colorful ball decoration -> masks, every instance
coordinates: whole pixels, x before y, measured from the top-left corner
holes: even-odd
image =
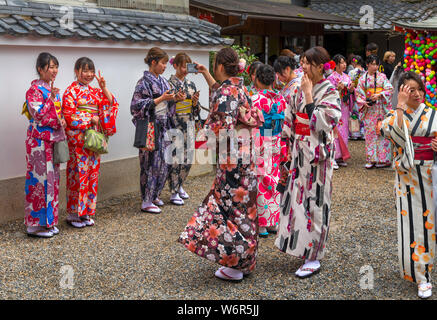
[[[437,59],[437,33],[429,33],[424,31],[418,32],[414,31],[410,31],[405,33],[405,41],[404,62],[403,66],[406,71],[413,71],[420,75],[424,81],[426,90],[425,99],[425,104],[430,107],[437,108],[437,77],[436,73],[437,69],[436,63]]]

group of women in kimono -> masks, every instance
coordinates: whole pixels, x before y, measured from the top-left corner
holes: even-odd
[[[158,47],[154,47],[148,51],[145,61],[149,68],[136,85],[131,104],[131,112],[134,124],[140,119],[154,121],[155,127],[155,138],[156,144],[153,150],[149,148],[140,149],[139,154],[141,171],[140,180],[142,199],[141,211],[158,214],[165,203],[159,198],[167,180],[171,191],[170,202],[175,205],[182,205],[189,196],[182,187],[189,173],[194,155],[194,149],[190,149],[189,140],[194,135],[195,123],[195,118],[199,116],[201,106],[199,100],[199,94],[194,83],[186,78],[188,73],[187,64],[192,62],[190,57],[185,53],[180,53],[170,60],[176,72],[167,80],[162,76],[170,59],[167,53]],[[183,149],[183,159],[178,159],[176,155],[172,154],[171,162],[166,155],[166,149],[173,142],[168,133],[170,129],[177,129],[183,133],[183,141],[175,141],[177,147]]]
[[[38,56],[36,66],[39,79],[33,80],[29,89],[26,93],[26,100],[23,112],[29,117],[29,123],[25,145],[27,169],[25,187],[25,224],[27,228],[27,234],[31,236],[48,238],[58,234],[59,230],[56,226],[58,222],[60,163],[54,159],[56,144],[67,140],[69,157],[66,170],[67,182],[67,222],[77,228],[95,225],[93,218],[96,207],[100,159],[100,155],[84,147],[84,135],[86,130],[93,128],[102,132],[107,136],[113,135],[116,131],[115,121],[118,113],[118,104],[115,98],[107,88],[105,79],[100,73],[96,75],[94,62],[85,56],[76,61],[74,68],[76,79],[65,91],[61,100],[59,89],[54,86],[54,82],[58,73],[59,64],[57,58],[45,51]],[[90,84],[95,78],[98,82],[99,88],[92,87]]]
[[[202,131],[211,131],[216,138],[214,147],[218,158],[215,177],[210,190],[179,236],[178,242],[195,254],[221,265],[214,275],[223,280],[238,281],[255,271],[259,237],[277,232],[275,244],[281,251],[302,259],[304,264],[294,273],[301,279],[319,272],[326,248],[331,212],[332,178],[335,160],[345,163],[344,143],[347,148],[345,104],[355,89],[356,101],[366,127],[367,161],[369,165],[386,164],[392,146],[396,176],[395,186],[398,228],[399,259],[402,278],[418,283],[418,293],[421,298],[428,298],[432,292],[431,277],[436,241],[431,169],[437,147],[435,110],[423,104],[425,91],[422,79],[413,72],[404,73],[399,80],[397,106],[390,109],[391,88],[386,82],[386,77],[379,74],[377,57],[371,55],[367,61],[368,72],[361,71],[354,84],[343,78],[344,58],[335,56],[337,68],[329,79],[324,75],[330,64],[330,56],[323,47],[312,47],[301,56],[302,73],[296,74],[296,62],[289,57],[280,56],[272,66],[258,63],[250,68],[253,82],[248,89],[237,75],[242,71],[237,52],[230,48],[221,49],[214,58],[214,78],[205,66],[196,63],[197,72],[203,76],[211,91],[209,114]],[[58,71],[58,60],[47,52],[38,56],[37,67],[39,79],[33,81],[25,97],[30,118],[26,142],[26,226],[29,235],[50,237],[58,233],[59,164],[53,162],[54,144],[68,139],[70,159],[67,165],[68,222],[75,227],[93,226],[99,173],[99,155],[82,147],[85,129],[100,127],[107,136],[114,134],[118,103],[108,90],[104,78],[96,75],[93,62],[87,58],[78,59],[74,68],[77,79],[65,90],[62,101],[53,83]],[[165,136],[171,128],[179,128],[186,135],[190,122],[199,111],[199,95],[194,84],[186,79],[186,65],[192,61],[185,53],[178,54],[172,62],[177,73],[168,81],[162,77],[170,57],[160,48],[152,48],[145,59],[149,69],[137,83],[131,105],[134,125],[138,119],[155,118],[156,144],[154,151],[140,150],[142,210],[158,214],[163,201],[158,198],[167,180],[172,193],[171,202],[181,205],[188,196],[182,187],[190,168],[186,136],[184,142],[186,152],[183,163],[167,164],[165,150],[171,142]],[[237,132],[233,148],[228,135],[223,132]],[[89,86],[94,77],[98,82],[100,89]],[[240,154],[249,154],[250,161],[243,161]],[[224,143],[229,147],[219,148]]]
[[[217,134],[219,144],[222,130],[249,130],[249,135],[237,135],[236,147],[240,150],[254,147],[258,153],[248,151],[255,158],[251,161],[231,161],[233,151],[228,148],[226,155],[218,154],[218,159],[227,159],[217,164],[215,179],[209,193],[189,221],[178,241],[193,253],[221,265],[214,275],[224,280],[239,281],[253,272],[256,266],[259,235],[277,231],[276,245],[280,250],[305,261],[295,274],[302,279],[320,271],[320,261],[324,255],[330,220],[332,166],[335,147],[334,129],[341,118],[341,107],[337,89],[324,77],[325,65],[331,59],[324,47],[314,47],[305,52],[302,61],[303,76],[299,77],[295,74],[296,64],[290,57],[279,57],[273,67],[260,64],[255,69],[250,93],[238,76],[239,55],[231,48],[222,49],[216,54],[214,66],[215,80],[204,66],[197,65],[199,71],[204,77],[212,91],[209,115],[204,128]],[[277,86],[283,87],[279,92]]]
[[[379,58],[375,55],[368,55],[365,65],[363,59],[359,56],[355,56],[352,61],[353,69],[347,74],[345,73],[347,64],[344,56],[338,54],[333,57],[335,67],[328,79],[338,91],[340,95],[342,116],[335,130],[336,139],[335,142],[336,146],[335,151],[334,169],[347,166],[347,161],[350,157],[348,146],[349,137],[353,139],[361,138],[363,135],[365,139],[366,160],[365,169],[378,168],[384,168],[391,165],[391,150],[389,140],[380,135],[377,127],[391,107],[391,101],[393,92],[393,88],[390,82],[387,78],[384,73],[378,71],[380,63]],[[350,127],[350,117],[355,118],[356,124],[354,130]]]

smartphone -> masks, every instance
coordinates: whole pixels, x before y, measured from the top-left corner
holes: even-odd
[[[192,63],[188,63],[186,64],[187,68],[187,72],[190,73],[197,73],[198,71],[196,65],[197,64]]]

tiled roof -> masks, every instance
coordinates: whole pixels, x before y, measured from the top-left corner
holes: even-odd
[[[0,0],[0,35],[5,34],[17,36],[25,36],[32,35],[44,37],[53,36],[59,38],[70,38],[123,41],[171,43],[208,46],[229,44],[229,39],[220,38],[220,26],[186,15],[172,14],[98,7],[71,7],[73,11],[72,28],[69,29],[68,20],[64,19],[66,23],[61,23],[67,12],[64,6],[46,3],[15,0]]]
[[[330,12],[326,12],[322,13],[305,7],[284,3],[271,2],[256,0],[190,0],[190,6],[201,8],[226,15],[246,14],[251,18],[261,18],[266,20],[295,21],[322,23],[357,24],[354,20],[330,14]]]
[[[353,26],[333,24],[329,24],[325,25],[325,31],[387,31],[393,29],[393,21],[421,21],[437,14],[437,5],[435,0],[429,0],[410,2],[395,0],[347,0],[343,1],[333,0],[311,0],[310,8],[316,11],[334,14],[359,21],[365,15],[359,11],[363,6],[367,5],[373,7],[374,17],[374,24],[372,29],[363,29],[359,26]]]

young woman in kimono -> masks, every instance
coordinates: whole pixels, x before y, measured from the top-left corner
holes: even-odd
[[[166,132],[175,126],[175,102],[184,100],[187,96],[181,91],[176,94],[170,92],[171,87],[167,80],[162,76],[169,60],[167,53],[158,47],[154,47],[149,50],[144,62],[149,66],[149,70],[144,72],[143,77],[137,82],[131,103],[130,111],[133,117],[133,122],[136,126],[136,120],[150,118],[153,112],[156,116],[155,125],[156,145],[154,151],[149,151],[145,149],[139,149],[139,155],[141,172],[140,175],[140,182],[142,198],[141,211],[156,214],[161,212],[160,206],[164,205],[163,201],[159,198],[167,179],[170,166],[165,159],[165,149],[171,142],[165,140]]]
[[[286,102],[286,108],[284,112],[284,118],[281,136],[281,163],[285,164],[280,166],[280,171],[279,186],[285,185],[288,174],[289,167],[291,159],[290,160],[288,151],[291,147],[291,141],[290,143],[293,127],[293,123],[291,105],[295,95],[297,94],[301,81],[301,77],[298,77],[295,71],[297,64],[295,59],[285,56],[281,56],[274,62],[274,68],[276,73],[277,79],[285,84],[280,92]],[[281,193],[285,192],[281,189]]]
[[[269,233],[267,228],[275,233],[278,222],[280,210],[280,193],[276,190],[280,174],[279,165],[280,167],[281,152],[283,147],[281,139],[282,125],[284,117],[284,113],[287,103],[279,91],[273,89],[275,78],[275,70],[270,65],[263,65],[258,68],[255,81],[256,87],[260,89],[256,94],[252,96],[252,108],[258,108],[263,113],[264,123],[260,128],[259,147],[260,152],[257,161],[258,186],[257,203],[259,230],[259,237],[267,237]]]
[[[95,216],[97,200],[98,182],[100,163],[100,155],[84,147],[84,136],[87,129],[102,131],[107,136],[111,136],[116,133],[116,119],[118,112],[118,104],[115,98],[107,88],[105,80],[99,71],[97,77],[93,61],[85,56],[77,60],[74,67],[76,79],[65,91],[63,97],[63,112],[67,125],[66,130],[70,154],[70,159],[67,164],[66,174],[67,180],[67,221],[72,227],[81,228],[88,226],[93,226],[95,222],[91,217]],[[89,84],[96,79],[100,88],[95,88]]]
[[[349,137],[349,121],[351,110],[351,100],[350,95],[354,92],[354,88],[351,84],[349,76],[344,73],[347,65],[345,57],[337,53],[333,58],[336,66],[335,69],[327,79],[332,83],[339,93],[341,100],[341,106],[342,116],[336,127],[337,138],[335,140],[335,159],[333,163],[334,169],[338,169],[340,166],[347,167],[347,159],[349,159],[348,141]]]
[[[27,235],[48,238],[59,233],[57,226],[58,220],[60,165],[53,162],[54,143],[66,139],[64,130],[65,120],[60,116],[61,106],[60,102],[59,89],[54,87],[54,82],[58,72],[59,61],[49,53],[43,52],[37,57],[36,69],[40,79],[32,81],[30,88],[26,93],[26,100],[27,110],[24,110],[30,121],[27,131],[26,146],[26,160],[27,168],[25,188],[25,217],[24,222],[27,227]]]
[[[435,211],[432,190],[432,179],[431,170],[434,160],[434,155],[437,150],[437,131],[436,110],[428,107],[424,104],[425,86],[417,74],[410,71],[402,75],[399,81],[398,103],[395,110],[391,110],[382,123],[381,134],[393,142],[394,167],[396,171],[394,187],[396,201],[397,215],[398,253],[401,277],[417,284],[419,297],[424,298],[430,297],[432,293],[431,274],[434,259],[436,238],[435,229]]]
[[[320,270],[320,261],[324,256],[329,227],[332,187],[332,181],[334,153],[334,128],[338,123],[341,117],[341,104],[338,92],[334,86],[324,76],[324,67],[331,60],[328,53],[323,47],[315,47],[308,50],[304,53],[302,66],[305,74],[302,78],[300,89],[291,102],[291,118],[292,124],[290,138],[291,146],[288,159],[291,159],[290,173],[285,185],[278,185],[278,190],[282,192],[285,189],[281,202],[281,211],[278,236],[274,244],[283,252],[305,260],[304,264],[297,270],[296,275],[301,278],[309,277]]]
[[[250,65],[248,69],[248,73],[251,79],[251,84],[247,87],[248,93],[249,91],[249,96],[252,96],[257,93],[258,89],[255,84],[256,72],[259,67],[263,65],[263,63],[259,61],[255,61]]]
[[[363,58],[359,55],[355,55],[352,60],[353,65],[355,66],[354,69],[349,72],[349,76],[351,80],[351,86],[355,89],[351,96],[352,102],[352,107],[351,118],[359,122],[359,131],[352,132],[352,130],[350,127],[350,139],[355,140],[364,139],[364,126],[360,118],[359,108],[356,101],[356,93],[358,85],[358,82],[361,76],[365,73],[364,66],[365,66]]]
[[[240,72],[238,54],[231,48],[223,48],[216,54],[214,66],[214,73],[221,86],[212,77],[205,66],[197,65],[199,72],[203,74],[212,92],[210,108],[210,113],[204,127],[209,133],[218,138],[216,150],[219,159],[216,169],[216,176],[210,191],[190,220],[178,240],[182,244],[190,251],[204,258],[222,265],[214,275],[219,278],[232,281],[238,281],[255,270],[258,242],[258,224],[256,200],[257,190],[257,180],[254,160],[233,157],[239,150],[250,155],[252,142],[251,128],[258,128],[262,123],[262,113],[256,109],[251,109],[251,102],[242,78],[235,77]],[[237,138],[238,146],[230,146],[227,134],[238,133],[239,128],[246,129],[246,135],[242,134]],[[225,143],[228,147],[221,151],[219,145]]]
[[[199,117],[200,111],[199,94],[193,81],[186,79],[187,73],[188,75],[186,64],[192,62],[190,57],[185,53],[178,53],[171,62],[177,73],[169,78],[169,85],[177,92],[185,93],[186,99],[176,103],[176,112],[175,116],[176,128],[182,131],[184,135],[184,140],[183,144],[184,150],[184,154],[183,163],[179,163],[181,159],[175,159],[174,163],[170,166],[168,179],[171,195],[170,201],[176,205],[184,205],[184,199],[190,198],[183,188],[183,184],[189,174],[194,155],[194,150],[188,150],[188,127],[190,123],[194,124],[195,118]]]
[[[356,92],[356,100],[360,110],[360,115],[364,124],[366,151],[366,161],[365,168],[370,169],[374,167],[381,168],[390,166],[391,162],[391,150],[390,141],[382,136],[377,134],[377,129],[378,123],[382,121],[385,115],[391,108],[391,100],[393,89],[391,84],[386,77],[385,74],[378,71],[380,62],[378,57],[374,55],[370,55],[366,61],[368,71],[361,76],[359,80]]]

